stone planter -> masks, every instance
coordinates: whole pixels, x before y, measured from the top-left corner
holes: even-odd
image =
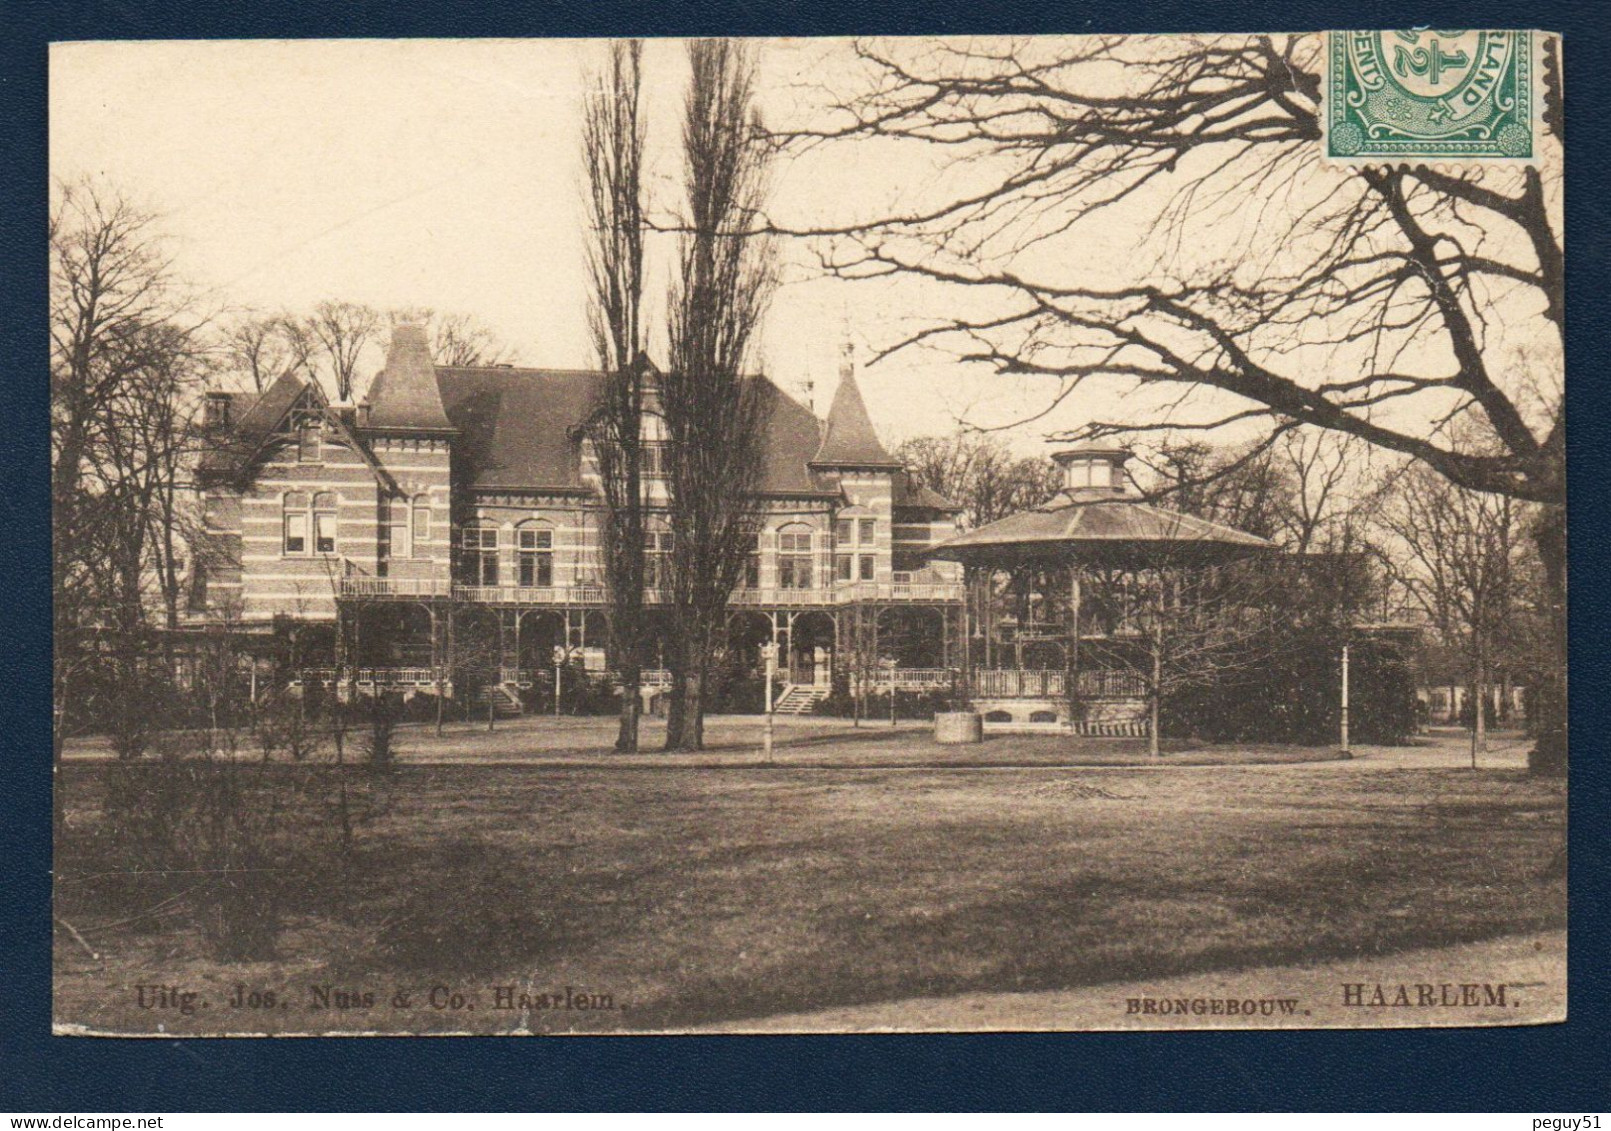
[[[949,745],[978,743],[982,741],[982,716],[976,712],[966,711],[938,712],[935,716],[935,741],[939,744]]]

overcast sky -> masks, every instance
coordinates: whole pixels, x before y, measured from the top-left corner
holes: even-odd
[[[99,177],[158,213],[175,241],[176,265],[211,307],[304,311],[325,298],[474,315],[533,366],[592,366],[587,336],[579,124],[585,76],[607,57],[604,42],[544,40],[101,43],[56,45],[50,60],[51,162],[57,178]],[[859,360],[983,296],[941,292],[917,281],[851,283],[822,277],[808,245],[787,244],[785,281],[772,306],[757,363],[783,387],[826,411],[847,339]],[[951,195],[970,173],[969,165],[940,166],[935,147],[880,143],[825,147],[777,165],[770,211],[792,228],[871,217]],[[1042,410],[1055,392],[1042,378],[1007,379],[914,349],[861,369],[862,391],[885,442],[950,431],[958,419],[998,427]],[[1026,253],[1014,267],[1091,285],[1130,283],[1141,262],[1140,233],[1171,187],[1150,188]],[[774,128],[822,121],[824,101],[862,78],[848,43],[838,40],[768,40],[758,44],[762,110]],[[651,40],[644,56],[651,198],[663,217],[679,202],[678,130],[686,73],[682,43]],[[1163,412],[1182,390],[1146,389],[1116,406],[1112,382],[1084,385],[1054,412],[1009,434],[1023,452],[1044,451],[1043,435],[1098,418],[1144,420]],[[1315,164],[1283,201],[1202,218],[1184,255],[1213,258],[1232,247],[1234,230],[1262,220],[1270,208],[1302,209],[1307,195],[1328,193],[1338,175]],[[650,300],[666,292],[670,237],[650,240]],[[1321,350],[1313,365],[1348,366],[1345,353]],[[1488,328],[1503,341],[1503,303],[1495,300]],[[1526,341],[1536,337],[1537,312],[1525,309],[1520,325]],[[663,337],[651,334],[651,353],[664,358]],[[1208,398],[1200,390],[1189,401],[1194,416]]]
[[[472,313],[515,349],[522,364],[563,367],[592,365],[585,327],[579,114],[585,73],[604,57],[597,41],[467,41],[163,42],[56,45],[51,58],[51,162],[56,177],[99,176],[161,214],[182,274],[218,306],[305,310],[323,298]],[[804,248],[790,248],[786,278],[769,315],[760,361],[776,381],[797,394],[812,380],[818,412],[826,411],[847,336],[864,362],[871,347],[894,339],[905,319],[935,315],[869,287],[820,278]],[[995,426],[1039,406],[1041,393],[913,353],[884,361],[860,374],[864,393],[885,440],[949,430],[957,417]],[[870,209],[920,190],[925,168],[879,169],[818,159],[808,173],[786,163],[774,174],[776,206],[796,222],[853,197]],[[685,74],[680,43],[651,42],[645,57],[654,198],[667,208],[677,200],[676,136]],[[763,98],[769,120],[788,119],[845,63],[841,44],[770,41],[761,47]],[[664,292],[666,247],[651,253],[652,291]],[[1019,445],[1034,451],[1047,424],[1021,430]],[[1076,406],[1053,423],[1080,424],[1086,415]]]

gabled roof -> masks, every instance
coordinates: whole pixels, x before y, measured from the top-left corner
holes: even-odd
[[[437,382],[448,422],[460,432],[454,449],[467,486],[488,489],[586,491],[580,472],[580,449],[573,432],[587,418],[602,388],[605,375],[597,371],[499,367],[486,368],[438,367]],[[819,442],[818,422],[812,413],[764,378],[753,378],[764,382],[771,405],[762,492],[779,495],[837,495],[832,485],[819,479],[808,466]]]
[[[878,439],[852,371],[847,367],[841,376],[822,433],[821,442],[811,462],[817,465],[900,467],[898,461],[893,460]]]
[[[355,451],[386,488],[396,490],[395,481],[341,418],[332,412],[320,388],[288,370],[245,411],[237,422],[203,451],[200,461],[201,471],[237,476],[253,463],[279,429],[292,409],[306,396],[333,430]]]
[[[393,332],[385,366],[373,380],[368,393],[369,411],[365,427],[378,430],[445,431],[451,428],[440,393],[425,328],[414,325],[399,325]]]
[[[218,441],[203,452],[200,462],[201,470],[228,473],[237,471],[253,458],[273,434],[302,395],[311,388],[314,396],[322,402],[318,389],[288,370],[238,415],[236,421]],[[235,398],[238,409],[243,398]]]

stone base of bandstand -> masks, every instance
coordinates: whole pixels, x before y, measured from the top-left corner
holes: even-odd
[[[1150,728],[1147,706],[1145,699],[1105,699],[1086,702],[1081,718],[1071,720],[1068,701],[1060,698],[1003,698],[973,700],[973,707],[982,717],[986,733],[1067,733],[1090,737],[1146,737]]]

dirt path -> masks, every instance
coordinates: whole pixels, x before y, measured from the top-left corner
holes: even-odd
[[[1024,993],[973,993],[941,998],[921,998],[782,1015],[718,1026],[722,1031],[746,1033],[919,1031],[1132,1030],[1255,1028],[1362,1028],[1534,1024],[1564,1021],[1566,1014],[1566,932],[1552,931],[1443,948],[1409,951],[1377,958],[1217,972],[1143,982],[1114,983],[1067,990]]]

